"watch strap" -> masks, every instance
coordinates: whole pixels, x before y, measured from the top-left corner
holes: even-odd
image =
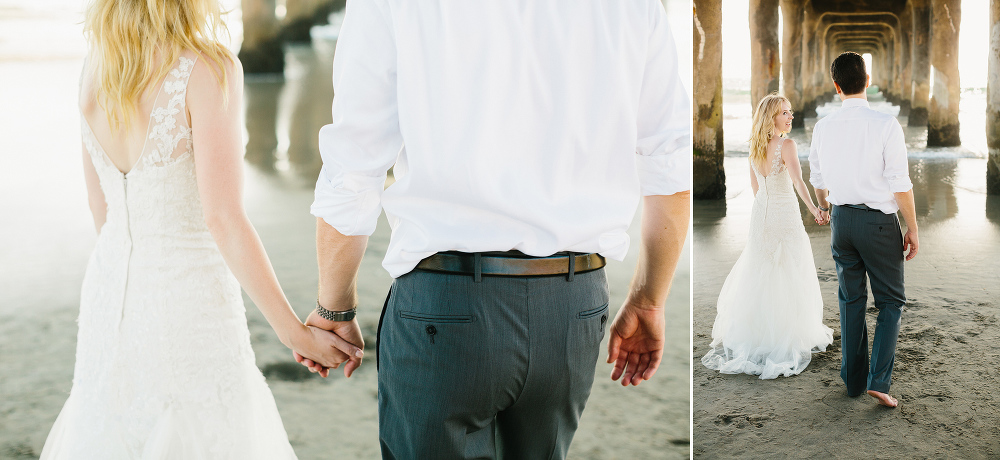
[[[316,308],[316,312],[325,319],[337,322],[350,321],[354,319],[357,311],[356,307],[349,310],[341,311],[333,311],[325,309],[317,299]]]

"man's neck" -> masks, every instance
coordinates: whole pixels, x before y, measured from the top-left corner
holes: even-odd
[[[838,93],[839,96],[842,101],[844,101],[848,99],[861,99],[867,101],[867,96],[866,91],[862,91],[861,93],[856,94],[846,95],[842,93]]]

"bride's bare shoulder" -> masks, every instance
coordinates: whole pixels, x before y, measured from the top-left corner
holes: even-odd
[[[797,149],[795,141],[790,138],[785,138],[780,142],[782,142],[781,146],[781,150],[782,154],[794,153]]]
[[[79,82],[78,105],[80,109],[83,113],[89,114],[100,108],[96,96],[96,86],[93,55],[89,52],[82,68]]]
[[[210,100],[214,102],[225,100],[236,102],[233,98],[241,96],[243,87],[243,71],[242,66],[237,56],[227,50],[220,59],[214,59],[202,53],[192,54],[197,57],[189,78],[188,87],[188,103],[198,105],[197,101],[205,101]],[[224,84],[220,84],[220,75]]]

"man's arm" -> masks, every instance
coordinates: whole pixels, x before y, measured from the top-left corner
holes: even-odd
[[[367,245],[368,235],[345,236],[321,218],[317,218],[317,253],[319,272],[319,286],[318,303],[329,311],[344,311],[357,307],[357,291],[356,284],[359,267]],[[357,319],[339,322],[330,321],[322,317],[314,310],[307,318],[306,325],[313,326],[332,331],[340,337],[363,350],[364,342]],[[330,370],[296,354],[296,360],[310,368],[314,372],[318,372],[325,378]],[[353,356],[345,363],[344,374],[348,378],[362,363],[362,356]]]
[[[816,194],[818,206],[822,208],[826,209],[826,211],[821,211],[822,215],[824,218],[825,223],[830,222],[831,205],[827,199],[829,193],[827,189],[819,188],[814,186],[814,190]]]
[[[622,385],[638,385],[641,381],[650,379],[655,373],[663,356],[665,319],[665,304],[687,232],[690,218],[690,191],[684,191],[669,195],[650,195],[643,198],[642,213],[642,237],[638,262],[626,301],[618,312],[611,326],[608,362],[615,362],[611,377],[615,380],[621,379]]]
[[[919,245],[918,238],[918,230],[915,213],[915,208],[913,191],[912,188],[905,192],[899,192],[893,193],[907,227],[904,237],[903,246],[903,250],[908,250],[905,260],[912,260],[917,254]]]
[[[884,165],[883,177],[887,180],[890,190],[893,194],[907,227],[904,237],[903,250],[909,250],[906,256],[906,260],[912,260],[918,252],[917,226],[912,182],[909,178],[909,166],[904,134],[900,124],[894,118],[887,128],[883,153]]]
[[[826,211],[820,211],[825,223],[830,223],[830,204],[827,199],[829,192],[823,179],[819,153],[819,149],[822,127],[818,124],[814,128],[810,146],[810,150],[808,158],[810,167],[810,183],[813,187],[817,197],[818,207],[826,209]]]
[[[650,2],[651,24],[647,62],[640,93],[637,127],[636,159],[643,199],[642,236],[638,263],[628,296],[611,325],[608,363],[615,362],[611,377],[625,385],[636,385],[654,375],[663,356],[665,319],[664,308],[670,285],[687,232],[690,210],[690,174],[691,162],[690,139],[690,114],[687,95],[679,79],[676,48],[667,23],[665,12],[659,2]]]
[[[374,232],[381,209],[380,198],[384,188],[387,170],[392,166],[403,143],[399,127],[396,87],[396,59],[395,38],[385,0],[369,0],[361,2],[348,2],[333,65],[335,95],[332,108],[332,123],[323,127],[319,134],[319,149],[324,164],[316,183],[315,199],[309,211],[317,218],[317,246],[320,280],[318,301],[327,311],[347,310],[356,306],[356,281],[358,268],[367,243],[367,236]],[[363,342],[357,321],[335,322],[325,320],[314,311],[305,324],[331,330],[346,341],[363,348]],[[297,355],[296,360],[326,377],[329,370]],[[345,363],[344,374],[349,377],[361,362],[360,356],[355,356]]]

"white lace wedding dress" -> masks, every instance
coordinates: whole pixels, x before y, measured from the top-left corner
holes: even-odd
[[[780,142],[768,176],[763,176],[751,162],[759,187],[753,203],[748,242],[722,287],[717,304],[717,314],[712,333],[711,351],[702,358],[702,363],[708,368],[731,374],[742,373],[757,375],[764,379],[795,375],[803,371],[811,361],[811,353],[824,351],[832,341],[832,330],[822,323],[823,305],[811,247],[804,226],[790,176],[781,160]]]
[[[185,107],[187,82],[197,57],[185,51],[164,80],[151,113],[146,142],[137,164],[124,175],[109,159],[84,118],[82,122],[83,142],[97,171],[109,211],[86,271],[82,287],[76,360],[72,390],[45,443],[41,459],[295,459],[272,395],[255,363],[238,282],[227,267],[204,221],[197,187],[191,137]]]

